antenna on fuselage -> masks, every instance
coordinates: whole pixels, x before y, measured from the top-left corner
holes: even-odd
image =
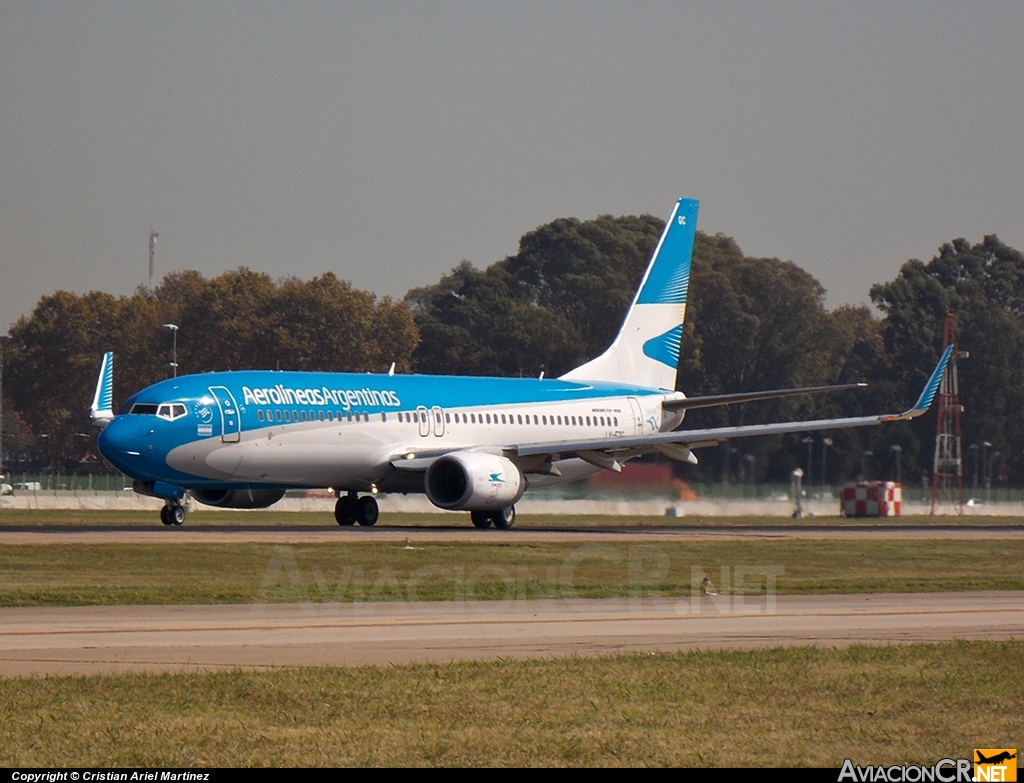
[[[393,376],[395,373],[396,366],[396,362],[393,361],[390,366],[388,373],[389,376]]]

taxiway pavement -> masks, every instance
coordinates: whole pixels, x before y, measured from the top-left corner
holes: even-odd
[[[305,666],[342,666],[604,654],[701,649],[746,649],[790,645],[843,646],[860,643],[880,644],[976,639],[1024,638],[1024,601],[1018,592],[749,597],[703,596],[674,599],[537,600],[328,604],[271,604],[195,606],[139,606],[0,609],[0,677],[128,672],[197,671]]]

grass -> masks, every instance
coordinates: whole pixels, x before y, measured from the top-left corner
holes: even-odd
[[[889,526],[944,526],[976,525],[1019,526],[1024,522],[1022,517],[969,515],[955,516],[911,516],[852,519],[835,516],[816,516],[795,520],[788,517],[742,516],[715,516],[655,517],[581,514],[564,516],[534,514],[520,514],[516,522],[516,528],[685,527],[779,526],[840,527],[881,524]],[[0,529],[29,528],[55,526],[72,528],[90,526],[161,529],[157,510],[136,510],[0,509]],[[188,516],[185,526],[228,526],[285,527],[316,526],[329,530],[337,528],[332,512],[293,512],[270,509],[252,511],[199,509]],[[436,513],[383,513],[379,525],[383,527],[471,527],[467,513],[440,512]]]
[[[349,537],[342,541],[309,545],[183,543],[171,546],[156,543],[11,545],[0,548],[0,606],[247,603],[258,602],[406,600],[452,600],[649,595],[687,595],[706,572],[720,592],[764,593],[767,578],[753,574],[737,585],[737,569],[782,569],[775,586],[781,594],[995,590],[1024,590],[1024,540],[819,540],[803,539],[629,543],[522,543],[494,538],[484,543],[424,542],[411,549],[398,542],[361,542]]]
[[[445,765],[600,766],[612,765],[753,766],[840,766],[846,757],[856,764],[932,764],[945,757],[969,757],[974,747],[1017,747],[1024,730],[1024,641],[845,648],[841,649],[792,648],[745,652],[703,652],[537,661],[165,675],[128,675],[4,680],[0,693],[0,766],[186,767],[203,766]]]

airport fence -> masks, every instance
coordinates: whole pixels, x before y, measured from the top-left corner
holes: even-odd
[[[529,498],[539,500],[641,500],[664,499],[668,501],[698,500],[717,501],[749,501],[795,503],[792,484],[724,484],[718,483],[650,486],[612,487],[594,486],[585,482],[580,483],[531,489]],[[7,474],[3,481],[12,488],[15,495],[84,496],[132,496],[132,479],[122,474],[96,474],[79,472],[71,475],[54,473],[32,474]],[[975,504],[1024,504],[1024,488],[993,487],[989,489],[964,487],[964,503],[973,500]],[[824,504],[840,502],[841,486],[814,487],[804,490],[804,500]],[[903,486],[903,502],[909,504],[930,504],[931,488]],[[287,492],[287,497],[300,498],[309,495],[324,495],[326,490],[310,492],[297,490]]]

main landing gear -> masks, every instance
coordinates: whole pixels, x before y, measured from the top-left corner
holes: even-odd
[[[475,528],[482,529],[488,528],[493,524],[496,529],[505,530],[511,528],[514,524],[516,516],[515,506],[513,505],[494,511],[471,511],[471,519]]]
[[[351,526],[355,524],[369,527],[375,525],[379,517],[379,507],[375,497],[370,495],[359,498],[356,493],[352,492],[338,497],[335,508],[335,516],[337,523],[341,526]]]
[[[176,501],[168,501],[162,508],[160,512],[160,519],[165,526],[181,526],[185,518],[185,510],[183,506]]]

